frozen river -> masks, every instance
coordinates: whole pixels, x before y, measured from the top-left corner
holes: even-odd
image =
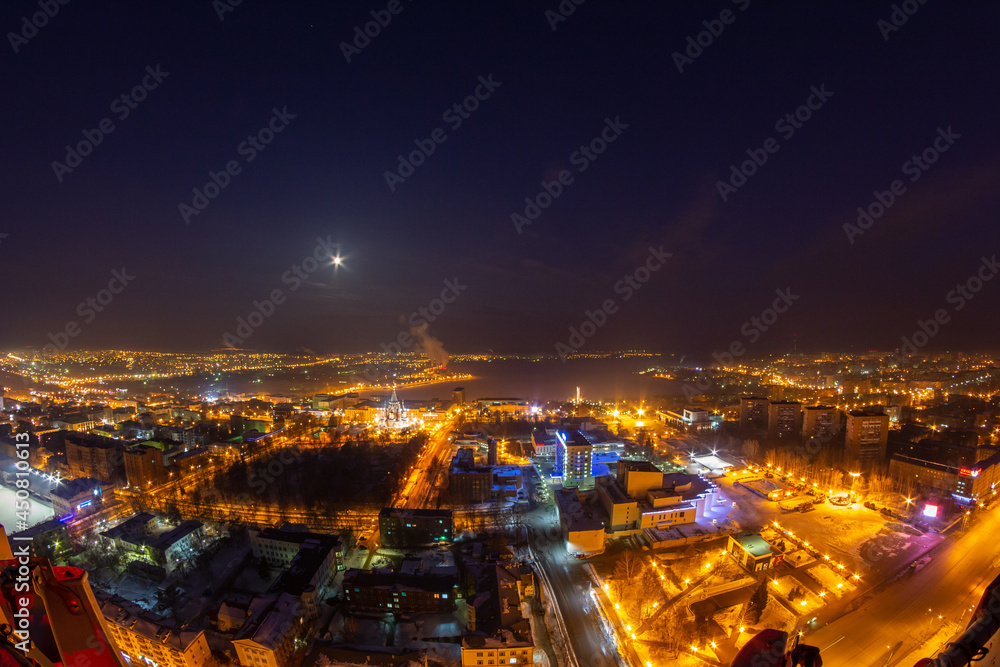
[[[24,528],[52,518],[53,512],[51,504],[46,502],[40,501],[32,497],[28,499],[29,507],[29,517],[26,526],[18,526],[15,503],[16,499],[15,490],[5,486],[0,486],[0,521],[8,535],[15,533]]]

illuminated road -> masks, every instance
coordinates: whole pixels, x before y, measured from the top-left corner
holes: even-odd
[[[439,479],[449,463],[452,456],[452,446],[448,436],[455,424],[457,417],[451,417],[446,421],[435,425],[429,429],[424,447],[411,470],[410,476],[393,505],[397,507],[416,508],[431,508],[436,507],[437,498],[433,495]]]
[[[865,666],[907,664],[900,662],[934,635],[944,621],[967,623],[969,608],[978,603],[986,586],[995,577],[1000,564],[997,548],[997,535],[1000,531],[1000,511],[983,511],[975,526],[956,540],[950,540],[942,545],[931,561],[919,571],[895,584],[859,609],[806,636],[804,641],[821,649],[824,664],[836,667],[851,665]],[[929,657],[944,646],[934,646],[925,657]]]
[[[591,582],[580,564],[571,563],[561,539],[546,540],[543,529],[532,527],[530,533],[532,537],[533,550],[538,560],[539,567],[543,568],[549,579],[558,607],[562,614],[570,643],[581,667],[618,667],[615,648],[610,646],[600,622],[598,613],[588,594]]]

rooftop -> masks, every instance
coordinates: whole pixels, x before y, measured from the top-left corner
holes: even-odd
[[[144,609],[120,596],[108,594],[94,589],[94,595],[107,622],[112,623],[176,650],[185,651],[204,632],[200,629],[188,628]]]
[[[81,494],[93,494],[95,489],[99,490],[101,486],[101,482],[95,479],[85,477],[69,480],[65,480],[59,485],[52,489],[51,495],[67,500],[70,500]]]
[[[769,555],[773,552],[771,545],[758,534],[751,531],[746,531],[731,536],[742,548],[754,557],[761,557]]]

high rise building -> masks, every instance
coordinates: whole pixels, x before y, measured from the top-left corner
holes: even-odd
[[[593,446],[579,431],[557,432],[556,465],[556,470],[562,474],[562,487],[569,487],[592,486],[593,482],[592,464],[593,456]]]
[[[846,426],[845,455],[848,461],[857,462],[863,466],[882,463],[886,456],[889,426],[889,417],[880,410],[855,410],[848,413]]]
[[[164,453],[162,449],[152,444],[141,444],[131,448],[124,453],[125,468],[128,485],[142,489],[146,489],[165,483],[169,477],[168,470],[165,463]]]
[[[791,401],[771,401],[768,406],[768,437],[781,437],[800,434],[802,427],[802,407],[800,403]]]
[[[745,429],[766,429],[768,422],[768,414],[769,400],[766,398],[750,396],[746,396],[740,398],[740,428]]]
[[[805,437],[819,437],[826,438],[832,435],[839,427],[839,409],[835,407],[818,405],[820,406],[809,406],[804,409],[804,415],[802,431]]]
[[[84,435],[66,436],[65,442],[67,466],[70,477],[87,477],[96,479],[106,484],[115,484],[121,482],[125,476],[121,450],[121,446],[111,441],[103,441],[90,438]]]

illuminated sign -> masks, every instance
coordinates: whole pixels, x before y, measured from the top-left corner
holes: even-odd
[[[938,514],[939,509],[937,505],[930,504],[926,504],[923,511],[923,515],[927,517],[936,518]]]
[[[973,477],[978,477],[980,470],[978,469],[960,468],[960,476]]]

